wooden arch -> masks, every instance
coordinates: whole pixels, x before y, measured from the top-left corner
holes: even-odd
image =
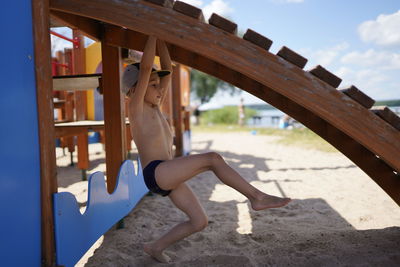
[[[366,97],[360,92],[355,90],[345,93],[336,89],[342,80],[319,66],[307,72],[302,69],[306,62],[304,58],[285,47],[276,55],[268,52],[271,41],[249,29],[243,38],[236,36],[237,25],[215,14],[209,19],[209,24],[205,23],[201,10],[179,1],[161,0],[135,1],[131,0],[50,0],[51,14],[66,23],[79,29],[94,38],[113,46],[142,50],[148,35],[155,35],[168,42],[172,59],[224,80],[262,99],[296,119],[315,132],[334,146],[363,170],[400,205],[400,127],[398,123],[399,118],[390,113],[392,125],[369,109],[372,105],[362,101],[356,101],[358,97]],[[350,92],[357,92],[354,97]],[[385,115],[380,110],[378,114]]]

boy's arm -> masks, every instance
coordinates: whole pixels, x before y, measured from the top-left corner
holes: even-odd
[[[165,42],[162,40],[157,39],[157,49],[160,59],[161,70],[169,70],[172,74],[172,65],[171,60],[168,49]],[[160,104],[161,106],[165,99],[171,83],[171,74],[170,74],[161,78],[160,84],[161,88],[163,88],[164,89],[161,101],[160,100]]]
[[[135,90],[130,98],[130,106],[135,109],[135,111],[141,113],[143,110],[144,99],[148,85],[151,73],[155,55],[156,44],[156,40],[157,40],[155,36],[149,36],[144,50],[140,65],[139,75],[137,83]]]

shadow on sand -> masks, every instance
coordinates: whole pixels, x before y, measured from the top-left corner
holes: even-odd
[[[295,199],[286,207],[258,212],[252,211],[245,201],[240,202],[232,199],[213,201],[213,192],[222,184],[212,172],[204,172],[188,182],[204,207],[209,217],[209,225],[206,229],[187,238],[171,246],[167,252],[175,262],[164,266],[314,266],[400,266],[400,227],[369,230],[357,230],[351,225],[322,198]],[[125,228],[117,230],[114,228],[104,235],[103,242],[85,266],[152,266],[157,263],[142,252],[142,244],[155,239],[174,225],[186,219],[184,214],[174,207],[168,199],[153,195],[147,195],[125,219]],[[257,171],[269,172],[268,164],[272,159],[228,152],[214,151],[221,154],[229,165],[243,176],[248,182],[266,183],[277,187],[282,196],[286,196],[284,183],[298,183],[300,189],[302,181],[297,179],[273,180],[262,180],[257,175]],[[248,226],[252,231],[240,233],[239,216],[248,216]],[[193,154],[208,152],[212,144],[212,140],[204,142],[204,149],[194,150]],[[240,214],[239,206],[247,205],[247,214]],[[59,184],[62,181],[62,173],[71,167],[60,168]],[[91,166],[105,162],[100,160],[91,162]],[[328,169],[344,168],[337,166]],[[313,167],[306,169],[321,170]],[[132,236],[125,242],[127,236]]]

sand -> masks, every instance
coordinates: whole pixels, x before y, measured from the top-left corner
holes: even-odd
[[[279,137],[255,135],[248,133],[194,133],[192,137],[193,154],[215,151],[221,154],[228,164],[255,186],[267,193],[290,197],[294,200],[286,207],[258,212],[252,211],[244,197],[232,189],[222,184],[212,172],[204,172],[188,182],[203,205],[209,217],[209,227],[171,246],[166,252],[174,261],[169,266],[400,266],[400,207],[371,179],[342,154],[308,150],[298,147],[278,145],[276,141]],[[155,239],[174,225],[186,219],[184,214],[174,207],[169,199],[154,195],[147,195],[124,220],[125,228],[117,230],[115,226],[103,236],[81,260],[76,266],[147,266],[160,265],[142,251],[142,244]],[[59,191],[69,191],[76,195],[83,212],[87,199],[87,182],[80,181],[80,171],[74,167],[67,166],[70,158],[57,149]],[[101,144],[92,144],[90,148],[91,172],[105,170],[104,157]],[[137,151],[133,150],[132,158],[137,157]]]

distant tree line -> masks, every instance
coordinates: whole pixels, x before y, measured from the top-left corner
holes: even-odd
[[[380,101],[376,101],[375,106],[400,106],[400,99],[396,100],[392,100]]]

